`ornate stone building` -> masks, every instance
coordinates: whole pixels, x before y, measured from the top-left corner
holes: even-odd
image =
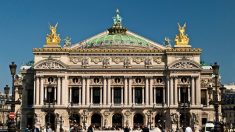
[[[43,48],[37,48],[33,49],[34,59],[34,66],[28,69],[23,70],[24,77],[27,82],[23,82],[24,89],[22,110],[24,108],[22,126],[24,128],[27,124],[34,123],[44,128],[49,121],[53,129],[59,129],[59,121],[63,120],[63,129],[68,130],[70,125],[75,122],[83,126],[94,124],[96,128],[123,127],[128,126],[134,129],[144,124],[148,125],[152,128],[156,126],[162,127],[168,129],[174,129],[183,125],[191,126],[198,130],[201,128],[203,123],[214,118],[213,106],[209,105],[207,88],[209,84],[213,84],[212,77],[212,70],[210,66],[201,66],[200,61],[201,48],[192,48],[189,42],[189,37],[185,34],[186,25],[182,26],[178,25],[179,32],[176,36],[173,47],[170,44],[170,40],[166,37],[164,46],[127,30],[122,24],[122,19],[117,10],[113,25],[106,31],[80,42],[76,44],[71,44],[70,39],[66,37],[64,47],[60,43],[61,39],[56,30],[58,26],[50,26],[50,33],[46,38],[46,43]]]

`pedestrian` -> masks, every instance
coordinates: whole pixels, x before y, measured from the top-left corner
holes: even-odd
[[[90,125],[88,128],[87,132],[93,132],[93,125]]]
[[[142,132],[150,132],[149,128],[145,125],[144,125],[142,129]]]
[[[130,129],[127,125],[124,129],[124,132],[130,132]]]
[[[39,128],[34,125],[33,130],[32,128],[32,132],[40,132]]]

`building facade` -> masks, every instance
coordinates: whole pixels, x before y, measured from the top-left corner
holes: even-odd
[[[206,121],[212,121],[214,118],[213,106],[209,104],[209,97],[207,89],[208,85],[213,85],[212,70],[210,66],[204,66],[200,64],[200,59],[201,49],[197,48],[192,48],[189,42],[189,38],[186,33],[186,23],[182,26],[178,24],[178,33],[175,38],[174,43],[171,47],[170,40],[166,37],[164,46],[134,33],[126,29],[122,24],[122,19],[118,10],[114,18],[113,25],[106,31],[80,42],[76,44],[71,44],[71,38],[66,38],[63,46],[61,46],[61,40],[59,34],[57,34],[57,24],[54,26],[50,26],[50,32],[46,38],[46,43],[43,48],[37,48],[33,49],[34,59],[34,66],[27,68],[22,68],[22,83],[24,90],[22,98],[23,102],[22,107],[22,129],[29,124],[35,124],[44,129],[48,123],[54,130],[58,130],[61,126],[65,130],[69,130],[70,126],[76,123],[84,127],[94,124],[97,129],[107,129],[112,127],[121,128],[126,126],[135,129],[143,125],[147,125],[152,128],[157,126],[168,130],[183,126],[192,126],[197,132]]]

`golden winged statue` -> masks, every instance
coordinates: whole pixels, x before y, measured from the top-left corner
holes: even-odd
[[[185,34],[186,24],[186,22],[182,27],[178,22],[178,29],[179,33],[176,35],[175,40],[175,44],[178,45],[185,46],[183,45],[188,45],[189,43],[189,39],[187,34]]]
[[[58,23],[54,26],[50,25],[50,34],[47,34],[46,40],[46,44],[49,45],[56,45],[60,44],[61,39],[60,38],[59,34],[57,34],[57,29]]]

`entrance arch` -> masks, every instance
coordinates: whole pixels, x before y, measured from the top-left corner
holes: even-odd
[[[45,117],[45,119],[46,123],[45,121],[46,126],[50,125],[51,129],[55,131],[56,129],[55,115],[54,113],[47,113]]]
[[[132,125],[134,125],[134,129],[139,128],[144,124],[144,118],[142,114],[137,113],[137,114],[134,115],[134,119],[133,120],[134,124]]]
[[[101,115],[96,113],[97,114],[93,114],[91,118],[91,125],[92,123],[95,127],[96,128],[101,128]]]
[[[118,130],[119,129],[123,127],[122,125],[123,123],[123,118],[121,114],[117,113],[113,115],[112,118],[112,126]]]
[[[158,113],[155,117],[155,127],[160,127],[158,128],[163,129],[165,125],[165,122],[164,115],[160,113]]]
[[[72,113],[74,114],[71,114],[69,118],[71,122],[72,121],[74,123],[79,125],[80,123],[80,115],[76,113]]]

